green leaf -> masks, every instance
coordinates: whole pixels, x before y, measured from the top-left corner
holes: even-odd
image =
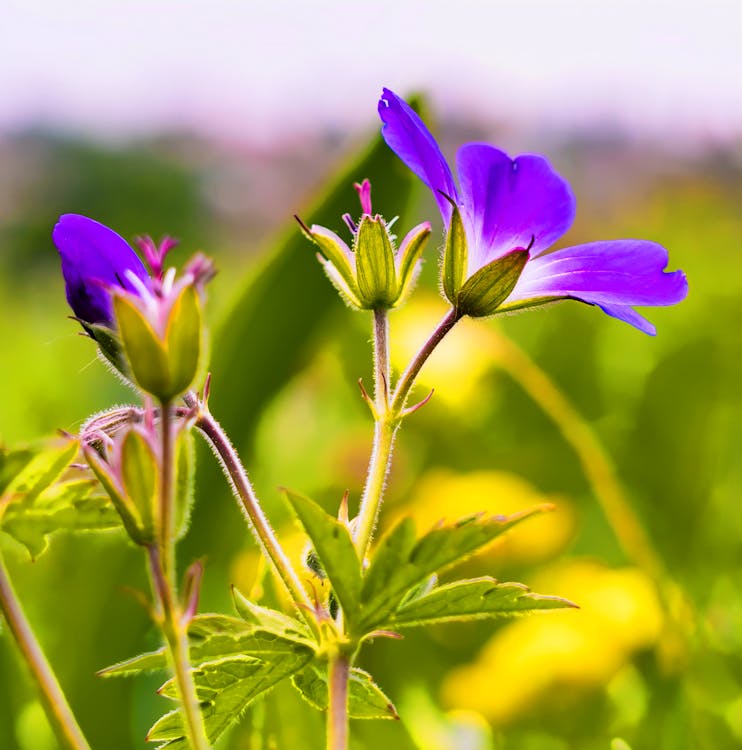
[[[275,631],[248,623],[241,619],[222,615],[202,614],[194,618],[189,627],[190,659],[194,666],[220,659],[236,657],[241,655],[258,656],[270,659],[287,654],[313,652],[313,643],[302,635],[291,633],[286,628]],[[156,651],[142,654],[98,671],[99,676],[130,676],[143,672],[168,669],[168,664],[164,647]]]
[[[450,226],[446,238],[442,271],[443,290],[447,298],[454,306],[458,306],[458,295],[464,281],[467,268],[468,256],[467,241],[459,208],[452,200],[452,212]]]
[[[289,638],[309,638],[311,635],[306,625],[302,622],[279,611],[261,606],[253,602],[243,595],[236,587],[232,586],[233,601],[238,614],[246,622],[251,625],[261,627],[278,634],[284,634]]]
[[[6,486],[0,501],[0,528],[26,547],[34,559],[44,552],[48,545],[47,536],[57,530],[90,531],[120,527],[120,520],[109,500],[96,492],[97,484],[95,480],[78,478],[58,481],[78,454],[78,442],[65,440],[46,447],[34,455],[32,451],[4,452],[0,469]]]
[[[29,506],[41,492],[50,486],[58,479],[71,463],[77,454],[78,450],[78,442],[64,440],[44,449],[32,457],[8,483],[0,501],[0,508],[7,503],[21,502]]]
[[[282,680],[293,675],[303,668],[312,657],[312,650],[298,647],[295,651],[273,655],[270,660],[241,655],[200,664],[193,672],[197,695],[202,702],[202,710],[207,736],[210,742],[214,743],[229,726],[235,723],[253,700]],[[165,715],[153,725],[147,736],[148,741],[167,741],[178,740],[185,737],[180,709]],[[167,681],[159,691],[162,695],[177,700],[176,682],[172,679]]]
[[[361,302],[368,308],[391,306],[397,297],[397,286],[395,264],[395,254],[384,220],[364,216],[359,225],[355,243],[356,266],[358,286]]]
[[[546,504],[508,517],[479,515],[463,519],[457,523],[435,527],[421,538],[415,542],[414,525],[410,519],[403,519],[380,543],[364,580],[362,595],[362,629],[368,631],[380,626],[404,599],[408,591],[422,582],[431,575],[458,563],[481,548],[518,523],[535,514],[551,508]]]
[[[374,681],[370,674],[358,668],[351,668],[348,695],[348,710],[350,718],[359,719],[398,719],[399,717],[393,704]],[[313,663],[292,678],[292,683],[307,702],[320,711],[325,711],[328,707],[328,684],[326,664]]]
[[[500,305],[509,296],[518,280],[528,259],[529,255],[528,250],[514,250],[479,269],[467,279],[458,295],[456,306],[463,314],[475,317],[484,317],[494,314]]]
[[[361,575],[361,566],[354,545],[347,527],[337,519],[327,513],[311,499],[287,489],[283,490],[306,531],[320,560],[349,624],[357,620],[362,582]]]
[[[47,536],[56,531],[69,531],[86,532],[119,528],[121,524],[119,517],[108,498],[96,493],[98,485],[94,479],[83,479],[59,483],[46,489],[30,504],[23,502],[10,503],[2,519],[2,530],[27,547],[32,558],[36,559],[45,551],[48,545]]]
[[[166,336],[166,346],[171,383],[174,394],[180,394],[187,390],[198,374],[200,363],[203,336],[201,307],[197,290],[190,285],[185,287],[174,304],[170,314]]]
[[[13,449],[9,449],[0,445],[0,496],[4,495],[6,489],[8,485],[29,463],[33,458],[35,454],[31,448]]]
[[[522,584],[513,582],[499,583],[489,576],[475,579],[463,580],[444,585],[401,605],[384,623],[384,628],[414,627],[458,620],[485,619],[518,615],[534,611],[575,607],[573,603],[559,597],[535,594]]]

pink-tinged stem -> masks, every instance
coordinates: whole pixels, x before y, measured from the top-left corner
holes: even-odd
[[[187,393],[184,398],[189,407],[199,409],[195,425],[205,436],[228,478],[235,497],[239,502],[250,527],[253,531],[259,544],[264,551],[300,611],[312,628],[316,628],[316,622],[310,613],[314,608],[300,580],[298,575],[280,544],[259,502],[251,483],[236,451],[221,426],[207,409],[206,405],[199,402],[194,393]]]
[[[154,595],[158,605],[157,610],[158,624],[165,638],[169,662],[176,682],[186,735],[192,750],[209,750],[210,745],[206,736],[202,715],[193,677],[193,671],[190,663],[189,646],[187,632],[188,618],[184,617],[176,598],[174,588],[168,580],[168,573],[164,567],[160,550],[156,544],[148,548],[149,571]]]
[[[17,644],[35,682],[41,702],[51,726],[61,746],[75,750],[91,750],[78,724],[62,690],[32,630],[14,590],[2,557],[0,555],[0,608],[10,631]]]
[[[328,679],[329,701],[327,717],[327,750],[348,750],[348,690],[350,674],[350,661],[347,656],[340,654],[331,658],[328,667]]]

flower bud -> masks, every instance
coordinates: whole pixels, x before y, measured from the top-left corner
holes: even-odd
[[[365,179],[362,184],[354,185],[360,196],[363,214],[357,225],[348,214],[343,217],[353,234],[352,248],[332,230],[316,225],[310,228],[299,222],[307,237],[315,243],[319,249],[318,257],[331,281],[346,302],[355,309],[379,309],[395,307],[402,302],[413,285],[419,266],[418,261],[430,232],[430,225],[426,221],[409,232],[397,250],[395,243],[395,238],[390,229],[392,222],[388,223],[379,215],[371,214],[370,183]]]
[[[115,439],[99,434],[100,445],[96,446],[89,436],[84,436],[82,444],[84,454],[89,465],[112,501],[130,538],[137,544],[145,546],[152,544],[156,538],[156,505],[159,471],[155,453],[147,437],[139,428],[132,426]]]

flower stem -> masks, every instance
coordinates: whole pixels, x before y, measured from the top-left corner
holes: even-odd
[[[76,720],[61,688],[39,644],[27,619],[11,583],[4,561],[0,554],[0,609],[28,667],[38,690],[42,705],[52,728],[61,746],[73,750],[91,750]]]
[[[174,496],[174,478],[175,464],[173,450],[173,439],[172,408],[170,403],[162,402],[160,412],[161,465],[160,470],[160,549],[164,554],[164,558],[161,562],[164,568],[166,581],[174,571],[173,512]]]
[[[149,567],[153,590],[158,604],[159,625],[165,637],[170,665],[175,678],[187,737],[192,750],[208,750],[210,746],[206,735],[199,702],[196,691],[190,659],[187,632],[188,623],[177,603],[174,588],[169,582],[167,572],[157,545],[153,545],[148,548]]]
[[[457,309],[451,309],[422,347],[400,378],[391,396],[386,310],[374,310],[374,331],[375,417],[374,440],[367,478],[361,498],[355,541],[361,560],[365,557],[376,525],[391,461],[395,436],[404,414],[404,408],[411,389],[419,372],[431,354],[461,317]]]
[[[410,391],[422,367],[439,344],[461,318],[461,314],[456,308],[452,308],[441,321],[430,337],[421,348],[406,370],[400,377],[393,394],[391,409],[393,413],[400,413],[404,407]]]
[[[339,654],[331,657],[328,667],[328,680],[329,700],[327,716],[327,750],[347,750],[348,744],[348,690],[350,674],[350,660],[345,654]]]
[[[221,426],[211,414],[206,404],[200,402],[192,392],[184,395],[188,407],[199,409],[195,425],[206,438],[229,480],[235,498],[239,501],[248,522],[258,541],[292,598],[311,626],[315,627],[314,619],[309,615],[309,611],[314,609],[298,575],[280,544],[259,502],[251,483],[236,451]]]

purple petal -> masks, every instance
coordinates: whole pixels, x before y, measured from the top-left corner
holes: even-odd
[[[643,332],[652,336],[656,336],[656,327],[650,322],[632,308],[628,306],[616,305],[598,305],[606,314],[628,323]]]
[[[109,288],[118,286],[136,294],[136,290],[125,274],[130,270],[148,286],[149,277],[145,266],[125,240],[111,229],[89,218],[74,213],[61,216],[53,231],[52,239],[61,256],[67,299],[76,316],[89,323],[111,324],[112,320],[112,307]]]
[[[564,249],[530,260],[504,307],[514,305],[531,299],[569,297],[600,306],[607,314],[625,321],[648,333],[653,333],[652,325],[629,308],[633,305],[662,306],[676,304],[684,299],[689,288],[683,271],[665,272],[668,261],[667,251],[659,244],[642,240],[616,240],[596,242]]]
[[[450,221],[451,207],[448,201],[442,196],[441,192],[456,201],[458,197],[456,186],[450,169],[437,143],[423,122],[406,102],[388,89],[384,88],[378,106],[379,115],[384,124],[381,132],[387,144],[412,171],[431,189],[446,224]]]
[[[530,248],[532,257],[538,255],[550,246],[570,228],[575,215],[575,199],[567,182],[553,170],[549,162],[543,156],[527,154],[512,159],[504,152],[484,143],[470,143],[460,147],[457,156],[457,165],[461,189],[461,205],[469,242],[469,275],[493,260],[518,248]]]

